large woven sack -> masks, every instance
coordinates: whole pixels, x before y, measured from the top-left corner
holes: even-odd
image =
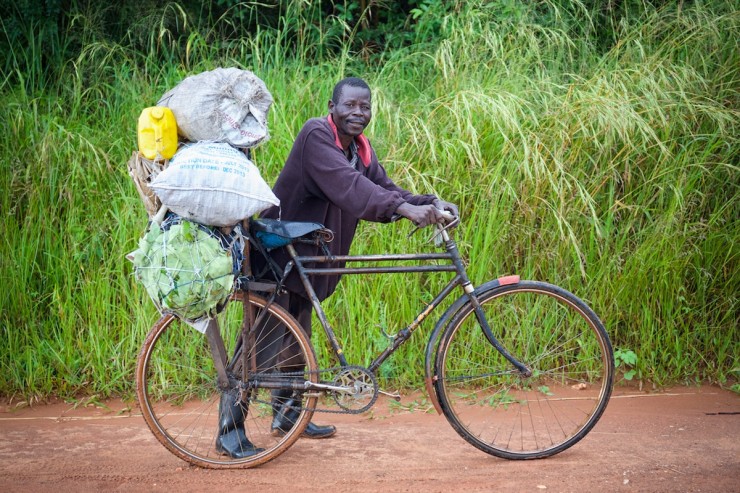
[[[226,143],[200,142],[182,146],[170,161],[169,166],[149,184],[163,204],[175,213],[187,219],[209,226],[231,226],[274,205],[279,205],[279,201],[262,177],[256,166],[240,151]]]
[[[150,187],[151,182],[162,170],[166,166],[166,162],[146,159],[140,152],[134,151],[128,162],[128,172],[134,183],[149,217],[154,216],[162,205],[159,199]]]
[[[213,141],[226,142],[236,147],[243,148],[253,147],[268,138],[267,119],[269,108],[273,100],[263,81],[249,71],[232,68],[217,68],[217,69],[188,77],[162,96],[157,105],[169,107],[174,114],[180,135],[189,141]]]

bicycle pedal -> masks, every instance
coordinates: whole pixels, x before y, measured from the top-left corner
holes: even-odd
[[[400,402],[401,398],[400,394],[398,392],[392,393],[388,392],[378,389],[378,392],[393,399],[398,402]]]

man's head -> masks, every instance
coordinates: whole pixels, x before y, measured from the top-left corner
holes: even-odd
[[[370,89],[366,82],[360,78],[350,77],[342,80],[335,86],[332,97],[328,104],[329,111],[336,126],[338,135],[345,150],[353,138],[361,134],[369,123],[372,117],[371,104],[371,94]]]
[[[346,86],[366,89],[370,93],[370,89],[368,85],[363,79],[356,77],[348,77],[338,82],[334,87],[331,100],[336,104],[341,96],[343,90]]]

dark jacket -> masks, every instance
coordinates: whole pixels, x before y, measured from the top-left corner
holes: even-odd
[[[396,185],[388,176],[372,148],[370,162],[366,165],[360,160],[355,168],[351,167],[343,151],[335,142],[336,136],[326,117],[310,119],[303,127],[297,137],[285,165],[272,190],[280,200],[281,204],[266,211],[263,217],[294,221],[317,222],[334,231],[334,240],[328,245],[332,255],[348,255],[360,219],[377,222],[388,222],[398,207],[405,202],[415,205],[431,204],[436,197],[432,195],[414,195]],[[312,276],[311,283],[320,301],[326,298],[335,290],[340,276]],[[305,295],[305,291],[297,275],[293,272],[286,281],[286,287],[293,292]],[[321,255],[320,248],[298,243],[297,250],[300,255]],[[288,260],[288,254],[282,248],[273,252],[273,256],[282,267]],[[339,262],[335,264],[321,264],[327,267],[344,266]]]

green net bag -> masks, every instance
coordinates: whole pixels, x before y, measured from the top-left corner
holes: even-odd
[[[159,226],[153,222],[139,241],[139,247],[134,253],[135,278],[141,282],[161,313],[170,312],[187,321],[214,317],[227,302],[233,290],[235,276],[239,269],[243,239],[235,236],[226,237],[216,229],[205,226],[171,215]]]

